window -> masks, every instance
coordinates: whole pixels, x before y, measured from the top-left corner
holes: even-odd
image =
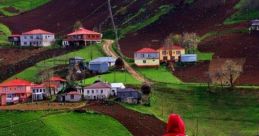
[[[74,95],[70,95],[70,99],[74,99]]]
[[[180,51],[176,51],[177,56],[178,55],[182,53]]]
[[[146,62],[146,60],[143,60],[144,65]]]
[[[33,93],[35,93],[35,89],[33,89]]]
[[[87,94],[89,94],[89,90],[87,90]]]
[[[42,89],[40,89],[40,92],[42,92]]]
[[[94,94],[94,90],[92,90],[92,94]]]
[[[24,42],[24,45],[27,45],[27,42]]]
[[[24,39],[27,39],[27,36],[24,36]]]
[[[30,36],[30,39],[33,39],[33,36]]]
[[[163,52],[162,50],[162,54],[165,55],[167,54],[165,49]]]
[[[44,94],[45,93],[45,89],[43,89]]]
[[[101,94],[103,94],[103,90],[101,90]]]

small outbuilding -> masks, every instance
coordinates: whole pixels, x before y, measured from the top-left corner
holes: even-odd
[[[124,89],[118,89],[117,93],[117,97],[119,101],[131,104],[138,104],[140,102],[141,98],[141,96],[142,96],[140,92],[132,88],[126,88]]]
[[[65,96],[65,101],[68,102],[76,102],[81,101],[82,96],[79,92],[75,91],[74,91],[67,93]]]
[[[74,58],[70,58],[69,61],[69,65],[72,66],[76,65],[80,63],[83,63],[85,59],[81,57],[72,57]]]
[[[259,32],[259,19],[255,19],[257,20],[252,20],[250,25],[249,30],[251,32]]]
[[[105,73],[109,71],[109,67],[114,66],[115,64],[116,59],[112,57],[100,57],[98,58],[97,58],[89,62],[89,67],[88,65],[89,70],[90,70],[96,73]]]
[[[116,96],[117,94],[118,89],[125,89],[126,88],[124,84],[122,83],[111,83],[111,86],[112,90],[111,95]]]

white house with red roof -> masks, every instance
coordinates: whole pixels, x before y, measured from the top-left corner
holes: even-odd
[[[101,42],[102,38],[102,34],[97,32],[92,31],[84,28],[78,28],[80,29],[76,30],[73,32],[67,35],[67,38],[63,40],[63,46],[86,46],[90,44],[99,43]]]
[[[72,92],[66,93],[65,97],[65,101],[70,102],[77,102],[81,100],[82,96],[79,92],[75,91],[70,91]]]
[[[55,34],[41,29],[36,29],[26,32],[22,33],[20,36],[20,40],[21,46],[26,46],[43,47],[49,46],[53,44],[54,44],[55,40]]]
[[[42,99],[46,98],[49,94],[44,84],[32,84],[32,99],[35,101],[44,100]]]
[[[31,97],[32,93],[32,83],[28,81],[21,79],[16,79],[8,81],[7,81],[0,84],[0,91],[1,105],[5,105],[9,103],[13,103],[24,102],[28,101],[29,97]]]
[[[100,100],[109,98],[111,95],[111,85],[107,83],[102,82],[99,82],[95,83],[89,86],[85,87],[82,93],[83,94],[85,99],[92,100]]]
[[[160,65],[159,56],[159,52],[153,49],[149,48],[144,48],[142,49],[141,49],[135,52],[134,57],[134,61],[137,66],[142,67],[155,67]]]

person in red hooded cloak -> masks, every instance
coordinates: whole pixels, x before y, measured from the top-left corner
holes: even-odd
[[[165,135],[162,136],[185,136],[185,125],[183,121],[179,115],[175,114],[171,114],[169,117],[168,122],[166,129],[166,131]]]

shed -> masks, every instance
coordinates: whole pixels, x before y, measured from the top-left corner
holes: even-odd
[[[128,103],[133,104],[138,104],[140,102],[141,98],[141,93],[138,91],[132,88],[126,88],[124,89],[118,89],[117,93],[117,97],[119,101]]]
[[[197,62],[198,58],[197,60],[197,54],[183,54],[183,56],[182,54],[180,58],[181,62],[188,63],[193,62]]]
[[[80,101],[82,97],[80,93],[76,91],[74,91],[67,93],[65,96],[65,101],[70,102],[76,102]]]
[[[112,92],[110,93],[114,96],[118,95],[117,94],[118,89],[125,89],[125,85],[122,83],[111,83]]]
[[[259,31],[259,19],[254,19],[256,20],[252,20],[251,23],[249,30],[252,31]]]
[[[107,63],[103,62],[90,62],[88,68],[90,71],[97,73],[105,73],[109,71],[109,67]]]
[[[108,63],[109,68],[110,67],[115,65],[116,58],[110,57],[100,57],[98,58],[97,58],[91,61],[92,62],[94,62],[105,63],[103,62]]]
[[[81,57],[72,57],[74,58],[70,58],[69,61],[69,65],[72,66],[73,66],[82,62],[84,62],[85,59]]]

